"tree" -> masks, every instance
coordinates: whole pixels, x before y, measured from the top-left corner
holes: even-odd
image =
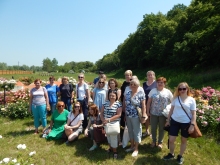
[[[54,59],[53,57],[52,64],[52,71],[56,71],[58,68],[58,62],[55,57]]]
[[[53,64],[51,60],[47,57],[46,59],[43,59],[43,65],[42,70],[45,71],[49,72],[53,70],[52,69]]]

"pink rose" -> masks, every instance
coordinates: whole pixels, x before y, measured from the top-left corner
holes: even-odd
[[[207,126],[208,124],[208,122],[204,121],[202,122],[203,126]]]

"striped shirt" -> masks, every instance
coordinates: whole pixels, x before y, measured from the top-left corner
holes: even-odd
[[[107,101],[103,104],[104,108],[104,118],[107,119],[112,117],[116,115],[117,113],[118,108],[122,107],[121,103],[118,101],[116,101],[110,108],[110,101]],[[116,119],[110,123],[115,123],[115,122],[120,120],[120,116],[118,119]]]
[[[33,97],[32,102],[33,105],[38,105],[36,106],[41,105],[42,105],[46,104],[46,100],[45,95],[46,89],[47,88],[43,87],[38,88],[40,89],[32,88],[30,92],[31,93]]]

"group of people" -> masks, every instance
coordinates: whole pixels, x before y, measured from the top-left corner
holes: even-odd
[[[102,128],[108,142],[109,146],[108,152],[112,152],[115,159],[118,157],[117,148],[121,141],[120,132],[120,126],[127,127],[130,140],[130,146],[125,152],[132,152],[132,156],[135,157],[138,155],[138,147],[141,142],[142,136],[147,136],[151,135],[152,139],[151,147],[157,147],[162,149],[164,136],[164,126],[170,125],[169,138],[169,143],[170,153],[162,158],[165,160],[173,159],[175,157],[174,152],[175,145],[174,144],[180,129],[181,131],[181,139],[180,152],[177,157],[178,164],[183,164],[183,155],[186,148],[187,139],[194,130],[194,125],[196,121],[196,102],[190,95],[190,88],[186,82],[180,83],[175,90],[174,95],[166,86],[167,81],[165,77],[160,77],[156,79],[155,73],[149,70],[146,74],[147,81],[141,86],[140,82],[137,76],[133,75],[131,70],[125,71],[125,80],[119,90],[117,79],[112,78],[107,81],[104,73],[100,72],[98,77],[93,80],[94,88],[91,95],[87,84],[84,80],[85,76],[82,72],[78,76],[78,83],[74,91],[72,84],[69,84],[67,77],[62,77],[62,83],[59,87],[54,84],[54,77],[49,77],[50,83],[43,87],[41,85],[41,80],[37,79],[34,81],[35,86],[30,93],[30,106],[29,111],[32,111],[34,118],[35,134],[38,134],[39,120],[40,119],[45,130],[47,123],[46,116],[49,109],[52,113],[49,130],[45,139],[61,139],[65,133],[67,137],[66,145],[75,139],[84,131],[84,136],[90,136],[93,142],[92,147],[88,150],[93,151],[99,146],[95,140],[96,128]],[[162,113],[171,104],[168,117]],[[142,133],[142,123],[146,128],[146,132]],[[93,100],[93,104],[88,102],[91,96]],[[141,109],[141,120],[138,109]],[[73,103],[74,96],[77,101]],[[149,131],[149,123],[151,126],[151,131]],[[57,96],[61,96],[59,102]]]

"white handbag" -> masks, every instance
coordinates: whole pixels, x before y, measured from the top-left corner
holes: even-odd
[[[115,122],[117,123],[108,123],[104,126],[106,134],[109,135],[116,135],[120,133],[120,127],[119,122]]]

